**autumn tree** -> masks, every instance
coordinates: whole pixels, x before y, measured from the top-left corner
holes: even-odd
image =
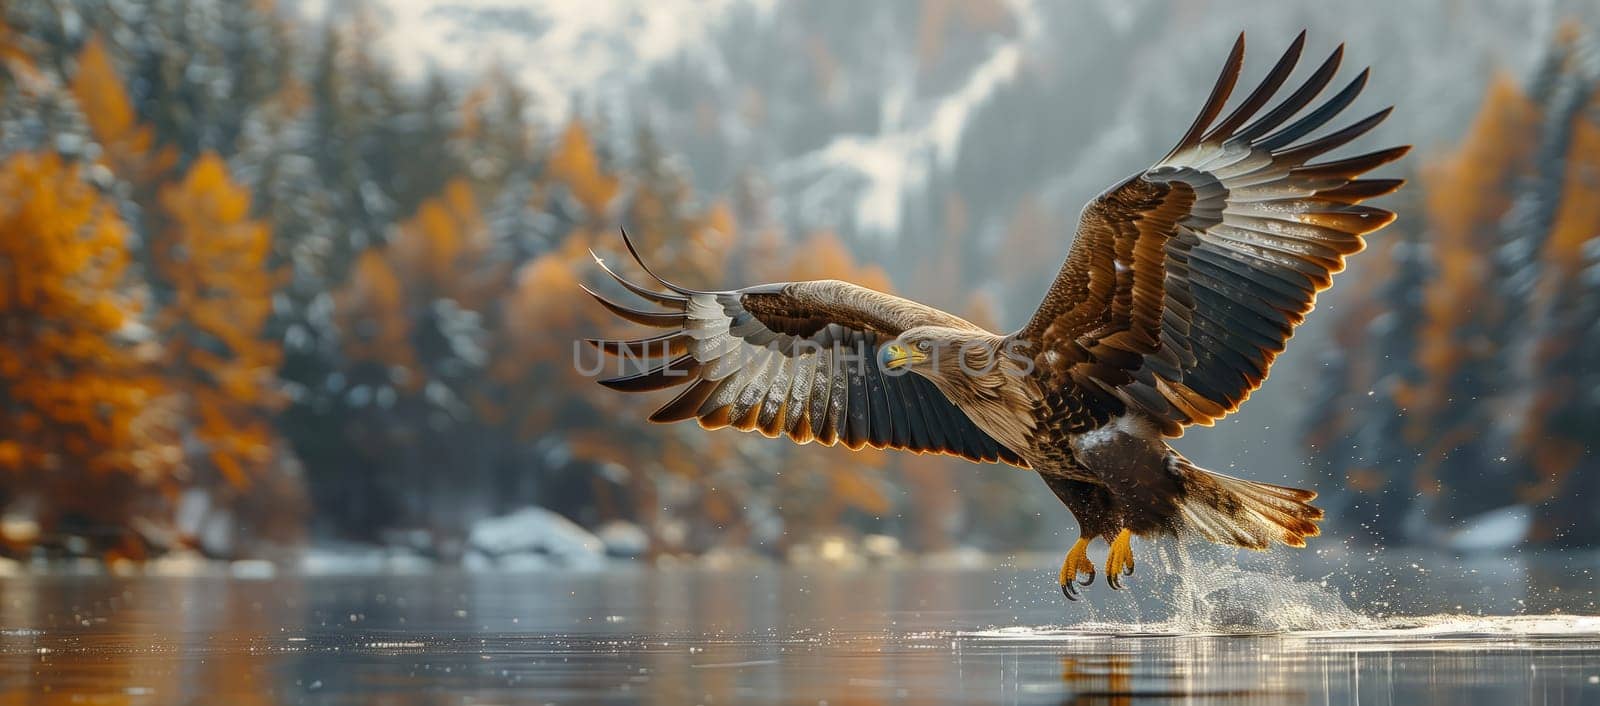
[[[0,167],[0,372],[0,491],[11,512],[35,517],[46,533],[71,525],[112,531],[100,544],[133,555],[143,551],[127,532],[150,491],[173,489],[178,450],[164,430],[171,421],[159,403],[163,389],[144,363],[152,344],[139,319],[139,301],[126,289],[127,229],[96,189],[84,181],[79,168],[52,154],[16,154]]]
[[[283,281],[271,268],[273,249],[270,228],[252,217],[252,194],[233,180],[221,155],[201,151],[181,174],[176,170],[187,129],[206,116],[186,115],[150,126],[136,114],[109,46],[96,35],[80,51],[72,84],[73,94],[84,107],[104,165],[129,185],[139,218],[141,267],[153,295],[152,323],[162,347],[163,374],[183,421],[188,483],[211,494],[206,511],[230,513],[242,497],[278,504],[285,516],[293,516],[297,503],[270,491],[285,490],[293,497],[292,483],[252,484],[281,469],[273,415],[279,404],[276,376],[281,357],[278,344],[266,338],[273,298]],[[208,550],[234,551],[213,541]],[[166,90],[146,82],[145,90]],[[164,124],[166,144],[159,135]]]
[[[232,488],[244,490],[273,462],[275,435],[270,422],[278,403],[275,375],[280,357],[279,345],[262,337],[280,278],[267,267],[270,246],[268,226],[250,217],[250,194],[230,178],[225,162],[209,152],[196,161],[181,181],[161,187],[159,198],[163,228],[150,245],[156,274],[167,294],[154,323],[164,342],[164,355],[171,388],[182,397],[200,453],[194,465],[215,471]]]
[[[603,217],[612,201],[618,194],[619,182],[616,176],[603,169],[588,130],[581,121],[574,119],[568,123],[549,157],[547,172],[550,182],[567,192],[589,217]],[[648,155],[642,162],[647,163],[653,162]]]
[[[153,128],[141,123],[105,42],[96,35],[87,42],[78,57],[78,67],[71,84],[72,92],[87,119],[93,136],[101,149],[101,158],[116,174],[148,192],[176,163],[176,154],[169,148],[163,147],[158,149]]]

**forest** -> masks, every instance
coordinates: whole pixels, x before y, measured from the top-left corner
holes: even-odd
[[[1334,508],[1374,542],[1442,540],[1445,533],[1425,517],[1453,520],[1475,517],[1509,506],[1526,508],[1526,541],[1536,544],[1587,546],[1600,544],[1600,302],[1600,61],[1594,35],[1569,24],[1545,47],[1531,81],[1494,76],[1467,133],[1453,152],[1435,155],[1419,166],[1406,209],[1417,214],[1367,258],[1356,292],[1337,325],[1303,435],[1311,458],[1338,494]]]
[[[702,193],[677,150],[647,126],[622,129],[578,101],[562,121],[548,122],[510,71],[408,81],[387,66],[372,18],[357,12],[312,25],[263,0],[158,2],[39,0],[0,8],[0,555],[139,561],[180,551],[215,558],[284,557],[309,544],[335,542],[396,547],[448,563],[469,555],[476,522],[541,507],[602,538],[613,555],[816,557],[842,542],[894,553],[1029,547],[1058,505],[1028,473],[966,467],[941,458],[791,446],[757,436],[645,423],[653,400],[608,393],[572,365],[580,339],[622,333],[577,285],[601,286],[590,250],[625,268],[618,229],[625,226],[667,278],[706,285],[837,277],[885,290],[941,290],[944,304],[987,326],[1001,326],[984,291],[939,287],[984,254],[960,199],[904,206],[909,223],[936,209],[940,226],[908,261],[888,266],[881,245],[850,231],[795,227],[777,211],[762,179],[739,174],[724,193]],[[1550,39],[1533,77],[1496,76],[1458,145],[1407,161],[1411,185],[1389,206],[1403,215],[1352,267],[1303,417],[1301,437],[1338,533],[1380,543],[1450,543],[1454,524],[1511,505],[1527,508],[1531,544],[1600,545],[1600,194],[1600,69],[1594,34],[1570,25]],[[1033,235],[1069,224],[1025,198],[1014,204],[1007,234],[1051,270],[1065,250]],[[1002,287],[1033,290],[1038,272],[1001,273]]]

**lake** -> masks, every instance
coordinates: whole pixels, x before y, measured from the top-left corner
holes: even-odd
[[[1146,545],[1126,591],[1112,592],[1099,579],[1076,604],[1065,601],[1054,586],[1055,557],[1035,556],[838,568],[742,563],[733,568],[623,565],[598,571],[513,574],[443,571],[409,574],[239,577],[213,571],[187,576],[25,573],[0,580],[0,703],[119,704],[685,704],[942,702],[1123,704],[1191,699],[1207,703],[1408,704],[1600,703],[1599,555],[1589,553],[1516,554],[1475,559],[1395,552],[1336,551],[1240,555],[1209,549],[1158,552]]]

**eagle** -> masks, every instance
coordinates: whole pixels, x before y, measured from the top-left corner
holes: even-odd
[[[1379,125],[1392,106],[1338,129],[1322,129],[1356,99],[1368,79],[1365,69],[1327,99],[1316,101],[1340,68],[1342,44],[1287,96],[1269,107],[1300,59],[1306,36],[1302,31],[1253,91],[1223,115],[1242,68],[1245,35],[1239,35],[1200,113],[1170,152],[1153,166],[1116,183],[1085,206],[1064,263],[1032,317],[1016,332],[998,333],[920,303],[839,280],[770,283],[730,290],[696,290],[668,282],[651,271],[624,230],[623,243],[653,284],[643,286],[619,275],[596,256],[598,267],[651,307],[633,308],[583,288],[621,319],[665,332],[635,340],[589,340],[598,349],[634,362],[599,384],[624,392],[679,391],[648,418],[661,424],[695,419],[705,429],[728,427],[796,441],[941,454],[1032,470],[1075,517],[1081,531],[1057,574],[1060,589],[1072,601],[1097,575],[1087,550],[1096,538],[1110,544],[1102,569],[1113,590],[1134,570],[1131,538],[1193,537],[1261,551],[1273,543],[1302,548],[1324,516],[1308,490],[1238,478],[1202,469],[1167,444],[1191,425],[1209,426],[1234,411],[1263,383],[1273,361],[1365,236],[1394,221],[1393,212],[1361,203],[1397,191],[1403,180],[1361,176],[1406,154],[1409,145],[1314,162]]]

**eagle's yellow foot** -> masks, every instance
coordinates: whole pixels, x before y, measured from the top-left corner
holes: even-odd
[[[1134,568],[1134,562],[1131,546],[1131,532],[1127,529],[1123,529],[1111,543],[1105,565],[1108,585],[1115,589],[1121,590],[1120,576],[1131,575]]]
[[[1094,566],[1087,556],[1088,538],[1080,537],[1066,555],[1058,576],[1058,582],[1065,597],[1069,600],[1077,600],[1077,590],[1076,585],[1088,586],[1092,584],[1096,575]],[[1081,582],[1076,581],[1079,574],[1088,574]]]

